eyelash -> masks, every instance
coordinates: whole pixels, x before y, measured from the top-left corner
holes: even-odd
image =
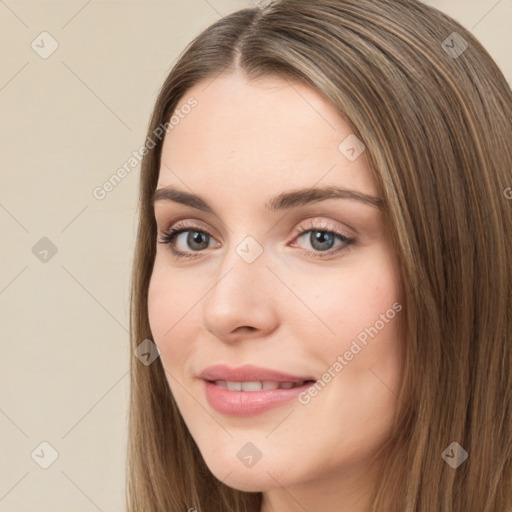
[[[181,251],[175,248],[174,239],[181,233],[189,231],[195,231],[213,238],[209,233],[198,226],[178,222],[175,226],[171,227],[167,231],[159,233],[161,238],[158,241],[158,243],[170,246],[170,250],[176,259],[194,259],[202,256],[201,251],[192,251],[192,253]],[[340,240],[344,245],[335,249],[331,249],[327,251],[304,251],[310,256],[316,259],[326,259],[331,256],[345,251],[351,245],[356,241],[344,235],[335,228],[331,226],[322,226],[311,224],[312,225],[304,226],[295,234],[294,240],[302,235],[311,231],[316,231],[332,235]]]

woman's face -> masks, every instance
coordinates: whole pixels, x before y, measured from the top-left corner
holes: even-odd
[[[398,326],[402,310],[398,267],[378,199],[380,194],[367,164],[365,151],[334,107],[310,87],[276,77],[249,83],[237,73],[198,84],[187,92],[178,106],[179,114],[165,138],[154,209],[161,242],[168,228],[182,229],[168,244],[158,243],[148,300],[150,326],[173,395],[187,426],[212,473],[229,486],[248,491],[262,491],[291,496],[305,506],[313,490],[330,489],[331,497],[341,493],[354,496],[356,486],[364,490],[368,459],[382,443],[392,423],[402,371],[403,351]],[[201,374],[214,365],[225,365],[217,373]],[[351,192],[323,195],[326,187]],[[247,364],[261,369],[237,372]],[[184,254],[180,259],[173,254],[172,248]],[[315,505],[324,499],[316,492]]]

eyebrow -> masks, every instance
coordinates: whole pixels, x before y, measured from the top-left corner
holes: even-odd
[[[382,199],[356,191],[333,187],[325,187],[321,188],[307,188],[289,191],[278,194],[265,203],[266,210],[275,211],[288,209],[303,206],[307,204],[330,199],[348,199],[360,201],[366,205],[376,208],[381,209],[383,205]],[[153,195],[153,204],[158,201],[171,201],[186,205],[199,210],[210,213],[214,213],[213,208],[202,198],[195,194],[179,190],[171,186],[158,188]]]

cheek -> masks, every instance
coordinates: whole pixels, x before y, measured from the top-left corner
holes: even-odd
[[[386,382],[389,388],[397,390],[400,382],[403,362],[403,347],[399,326],[403,316],[400,292],[400,276],[397,268],[384,252],[370,261],[362,258],[355,264],[329,276],[302,281],[301,289],[296,292],[308,305],[317,318],[310,312],[304,313],[304,305],[296,301],[294,316],[298,316],[301,307],[303,312],[301,322],[294,322],[289,311],[288,323],[294,331],[293,337],[307,345],[310,359],[321,374],[328,390],[321,392],[324,398],[317,403],[326,403],[335,408],[341,403],[344,411],[350,410],[364,425],[368,412],[367,408],[388,408],[387,399],[393,399],[393,394],[381,382]]]
[[[159,265],[155,261],[155,266],[150,281],[148,291],[148,317],[152,334],[156,342],[165,332],[165,326],[167,323],[169,312],[173,310],[167,306],[169,300],[172,300],[172,295],[165,280],[165,275],[159,269]]]
[[[338,349],[343,348],[344,344],[349,345],[351,340],[376,324],[378,329],[389,333],[397,323],[392,321],[398,314],[392,305],[400,301],[399,276],[393,267],[383,258],[371,263],[361,260],[357,264],[336,272],[326,272],[324,276],[315,275],[314,277],[295,281],[294,288],[303,301],[293,300],[289,302],[289,314],[302,319],[297,324],[301,332],[309,331],[307,336],[318,341],[314,343],[331,347],[336,344]],[[304,305],[308,306],[309,312],[304,310]],[[314,330],[315,336],[311,337]],[[384,320],[380,319],[384,314]]]
[[[400,300],[398,287],[396,281],[388,274],[379,272],[365,274],[365,279],[358,279],[350,293],[342,298],[343,311],[337,316],[338,320],[336,325],[338,333],[343,333],[343,338],[358,339],[364,344],[365,340],[371,339],[378,334],[380,338],[389,336],[394,337],[396,324],[397,309],[401,309],[399,305]]]
[[[192,307],[199,299],[198,293],[194,291],[194,287],[180,282],[179,273],[169,271],[157,260],[154,267],[148,290],[148,317],[153,340],[162,353],[162,360],[165,366],[168,361],[174,361],[187,343],[177,343],[178,340],[183,339],[183,333],[197,325],[197,308]]]

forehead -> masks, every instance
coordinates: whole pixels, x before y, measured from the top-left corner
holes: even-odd
[[[267,193],[276,188],[313,186],[322,180],[322,184],[349,186],[375,196],[378,192],[364,155],[351,162],[339,149],[340,143],[353,133],[336,108],[316,91],[304,84],[278,77],[267,77],[249,82],[240,74],[235,73],[200,82],[186,92],[175,109],[180,121],[174,124],[165,138],[158,186],[180,183],[178,177],[192,188],[200,187],[205,190],[222,182],[228,187],[242,189],[250,185],[254,194],[259,188]],[[198,103],[193,109],[183,108],[192,98]]]

